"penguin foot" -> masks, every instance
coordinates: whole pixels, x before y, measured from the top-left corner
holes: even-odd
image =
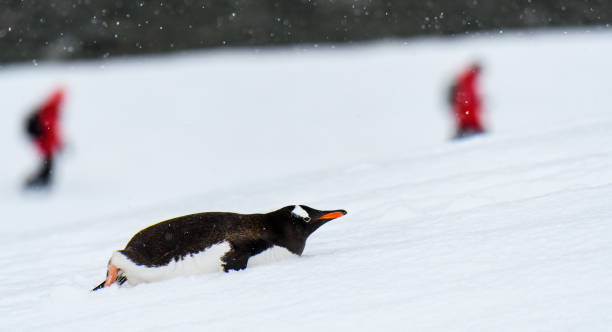
[[[92,289],[92,291],[96,291],[102,288],[110,287],[113,283],[117,283],[119,285],[123,285],[127,281],[127,277],[122,270],[118,269],[116,266],[109,262],[107,272],[107,276],[106,280],[99,284],[99,285]]]
[[[123,285],[127,280],[127,276],[120,270],[118,270],[117,276],[115,280],[115,284],[116,283],[119,285]],[[108,287],[104,285],[106,285],[107,281],[105,280],[106,281],[102,281],[99,285],[92,289],[92,291],[96,291],[103,288]]]
[[[116,280],[118,275],[118,269],[116,266],[109,262],[108,267],[107,273],[107,277],[104,284],[104,287],[108,287],[112,285]]]

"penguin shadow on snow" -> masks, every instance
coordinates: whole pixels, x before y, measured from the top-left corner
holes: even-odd
[[[242,214],[226,212],[208,212],[192,214],[163,221],[143,229],[134,235],[124,249],[113,252],[108,264],[106,280],[92,290],[110,287],[113,283],[133,285],[170,279],[175,277],[244,269],[256,265],[302,255],[308,237],[324,224],[346,214],[346,210],[319,210],[303,205],[292,205],[264,214]]]

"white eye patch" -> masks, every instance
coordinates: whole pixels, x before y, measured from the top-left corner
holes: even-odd
[[[292,210],[292,214],[293,214],[307,221],[310,221],[310,218],[308,212],[303,209],[300,205],[295,205],[294,209]]]

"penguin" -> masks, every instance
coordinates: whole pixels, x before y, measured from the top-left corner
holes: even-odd
[[[292,205],[264,214],[242,214],[226,212],[206,212],[187,215],[163,221],[143,229],[134,235],[124,249],[113,252],[108,264],[106,280],[92,290],[110,287],[113,283],[133,285],[170,279],[175,277],[244,269],[250,266],[294,256],[301,256],[305,247],[307,238],[322,225],[348,213],[344,210],[321,211],[304,205]]]

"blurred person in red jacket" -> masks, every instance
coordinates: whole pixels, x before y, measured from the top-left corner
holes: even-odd
[[[64,97],[64,89],[57,89],[42,105],[28,116],[26,120],[26,131],[29,137],[34,143],[42,158],[42,163],[40,169],[26,180],[26,187],[31,188],[48,186],[51,182],[51,177],[53,172],[54,158],[56,154],[62,146],[59,123],[60,111]]]
[[[449,97],[456,124],[456,133],[454,138],[461,138],[485,132],[485,130],[482,124],[482,102],[480,94],[478,90],[478,78],[481,71],[481,66],[477,63],[475,63],[457,77],[451,88]]]

